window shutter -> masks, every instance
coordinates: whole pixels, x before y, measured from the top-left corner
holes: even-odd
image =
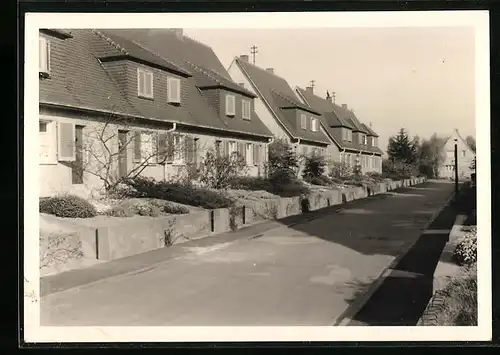
[[[180,80],[176,78],[168,78],[168,101],[172,103],[180,103]]]
[[[245,147],[244,143],[238,142],[237,150],[239,155],[239,156],[244,158],[246,157],[245,152]]]
[[[153,95],[153,73],[149,72],[146,75],[146,91],[147,95],[152,97]]]
[[[227,141],[225,141],[224,144],[224,156],[230,156],[229,146],[229,142]]]
[[[50,73],[51,67],[51,54],[51,43],[50,41],[46,41],[46,59],[47,71],[49,71]]]
[[[259,155],[258,157],[259,151],[259,146],[257,144],[253,144],[253,163],[254,165],[258,165],[259,163]]]
[[[198,163],[198,139],[194,137],[192,146],[193,156],[193,162],[197,167]]]
[[[59,122],[58,125],[58,141],[59,143],[58,150],[59,156],[58,154],[59,161],[75,161],[75,128],[73,123]]]
[[[141,150],[142,150],[141,143],[141,131],[135,131],[134,134],[134,160],[136,161],[140,161],[142,157]]]
[[[174,157],[174,134],[170,132],[168,133],[166,133],[166,161],[170,163],[173,161]]]
[[[192,153],[193,155],[192,148],[192,144],[193,138],[190,136],[185,136],[182,149],[184,153],[184,161],[187,163],[191,163],[192,161]]]
[[[157,140],[157,163],[165,163],[166,158],[167,142],[167,137],[166,133],[158,133]]]

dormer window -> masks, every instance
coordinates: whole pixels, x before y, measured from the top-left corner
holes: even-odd
[[[317,132],[318,130],[318,120],[316,118],[312,117],[311,118],[311,129],[313,132]]]
[[[153,72],[145,69],[138,68],[137,71],[138,93],[139,98],[140,97],[149,98],[153,98]]]
[[[372,137],[372,145],[373,147],[377,147],[377,139],[376,137]]]
[[[50,42],[47,38],[43,37],[39,37],[39,72],[41,73],[48,74],[50,71],[50,54],[51,46]]]
[[[347,140],[350,142],[352,142],[352,130],[348,129],[347,130]]]
[[[247,120],[251,120],[251,105],[249,100],[242,100],[242,115],[243,119]]]
[[[181,82],[179,78],[169,77],[167,79],[167,91],[168,103],[180,104],[181,102],[181,92],[180,88]]]
[[[226,95],[226,115],[229,116],[234,117],[235,115],[235,96],[233,95]]]
[[[305,114],[301,114],[301,120],[300,124],[301,128],[302,129],[306,130],[307,128],[307,118]]]

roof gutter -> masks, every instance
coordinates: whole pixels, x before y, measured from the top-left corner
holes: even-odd
[[[265,138],[269,138],[269,135],[260,135],[252,133],[232,130],[228,129],[224,129],[216,128],[208,126],[200,125],[196,125],[175,121],[166,121],[154,118],[149,118],[144,116],[138,115],[132,115],[124,113],[119,113],[108,110],[100,110],[84,107],[78,107],[55,103],[39,102],[39,105],[56,108],[61,108],[79,111],[97,113],[111,114],[124,117],[137,119],[141,119],[154,122],[161,123],[170,123],[183,125],[189,127],[203,128],[215,131],[235,133],[245,135],[256,137]]]

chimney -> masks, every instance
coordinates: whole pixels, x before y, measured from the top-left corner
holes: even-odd
[[[171,29],[178,37],[182,37],[183,35],[183,29],[181,28],[173,28]]]
[[[332,92],[332,97],[331,95],[332,99],[331,99],[334,104],[335,104],[336,93],[334,92]]]
[[[328,92],[327,90],[327,94],[326,99],[329,103],[332,103],[332,98]]]
[[[240,58],[242,61],[249,62],[249,56],[247,55],[240,55]]]
[[[345,110],[347,110],[348,109],[347,104],[342,104],[342,108]]]
[[[306,86],[306,91],[309,93],[313,94],[314,93],[313,88],[312,86],[308,86],[307,88]]]
[[[274,69],[272,68],[266,68],[266,71],[271,74],[274,74]]]

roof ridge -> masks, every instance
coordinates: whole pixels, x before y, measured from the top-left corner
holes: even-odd
[[[247,61],[242,60],[240,57],[237,56],[235,57],[237,61],[241,62],[254,67],[268,74],[269,75],[271,75],[286,81],[287,80],[283,77],[273,72],[273,73],[268,72],[265,68],[260,67],[254,64]]]
[[[196,64],[189,62],[191,61],[186,60],[185,62],[189,65],[193,67],[194,69],[199,71],[206,75],[212,79],[219,84],[221,84],[223,83],[205,70],[207,68],[204,68]]]
[[[90,30],[105,40],[119,51],[126,55],[129,55],[129,52],[124,48],[115,42],[109,37],[100,31],[96,29],[94,29]]]

